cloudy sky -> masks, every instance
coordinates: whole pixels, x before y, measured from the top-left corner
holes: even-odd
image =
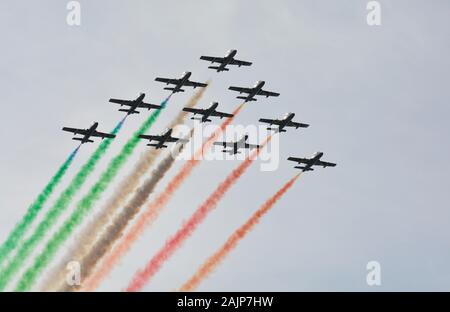
[[[67,1],[16,1],[0,2],[0,31],[2,42],[0,65],[0,101],[2,106],[0,170],[0,238],[2,242],[38,193],[76,144],[61,126],[85,127],[98,120],[102,131],[111,129],[123,115],[107,100],[111,97],[132,98],[145,91],[151,102],[160,102],[168,94],[153,78],[177,76],[186,70],[192,71],[194,81],[212,80],[212,84],[198,106],[205,107],[212,101],[219,101],[222,109],[230,111],[239,103],[234,93],[226,89],[231,85],[251,86],[257,80],[265,80],[267,89],[282,93],[278,98],[262,99],[247,105],[234,123],[243,125],[256,124],[260,117],[279,117],[288,112],[295,112],[297,120],[311,124],[308,129],[287,131],[280,139],[280,164],[275,172],[262,172],[256,163],[230,191],[204,223],[144,289],[148,291],[173,290],[180,286],[213,251],[296,171],[285,159],[290,156],[308,156],[319,150],[325,152],[326,159],[339,165],[305,174],[258,226],[198,289],[206,291],[305,291],[450,290],[449,203],[450,148],[448,144],[449,124],[450,22],[448,18],[450,3],[445,0],[425,1],[413,0],[381,1],[382,26],[367,26],[366,0],[334,1],[317,0],[287,1],[176,1],[81,1],[81,26],[70,26],[66,23]],[[131,251],[101,286],[100,290],[120,290],[204,200],[240,161],[212,161],[202,163],[178,192],[154,226],[148,229]],[[200,55],[221,55],[231,48],[238,50],[238,58],[252,61],[254,66],[218,74],[207,68],[208,64],[199,60]],[[130,117],[119,136],[77,198],[83,195],[145,117],[145,113]],[[161,131],[193,94],[189,91],[175,95],[151,132]],[[62,190],[95,148],[97,143],[83,147],[56,193]],[[380,262],[382,285],[370,287],[366,282],[366,264],[373,260]],[[130,170],[146,146],[142,143],[123,169],[116,182]],[[182,164],[180,160],[158,187],[159,192]],[[98,207],[113,193],[116,183],[104,195]]]

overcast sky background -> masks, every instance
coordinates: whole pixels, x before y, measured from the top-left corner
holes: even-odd
[[[198,289],[206,291],[377,291],[450,290],[449,207],[449,107],[450,3],[445,0],[426,1],[410,0],[382,1],[382,26],[371,27],[366,24],[366,1],[326,1],[322,0],[282,1],[108,1],[81,1],[81,27],[71,27],[66,24],[66,1],[1,1],[0,6],[0,28],[2,51],[0,61],[0,101],[2,107],[0,169],[0,238],[2,242],[51,176],[77,144],[68,134],[61,131],[62,126],[87,127],[94,121],[100,122],[100,130],[109,131],[123,116],[109,98],[135,98],[139,92],[146,92],[150,102],[160,102],[168,93],[153,78],[177,76],[189,69],[197,82],[212,78],[212,85],[198,106],[205,107],[212,101],[219,101],[223,110],[231,111],[239,102],[235,93],[227,90],[230,85],[251,86],[257,80],[266,80],[266,89],[282,93],[280,97],[249,103],[234,122],[245,125],[255,124],[260,117],[279,117],[288,112],[296,112],[296,120],[311,124],[309,129],[288,131],[281,138],[280,166],[276,172],[261,172],[256,164],[249,169],[195,233],[144,289],[148,291],[172,291],[182,284],[212,252],[270,196],[296,172],[285,159],[290,156],[306,157],[319,150],[325,152],[324,159],[338,163],[337,167],[317,170],[304,175],[255,229]],[[170,202],[157,222],[145,234],[101,286],[100,290],[120,290],[190,215],[239,162],[235,161],[203,162]],[[131,117],[77,198],[83,195],[146,116],[146,112]],[[231,48],[239,50],[236,58],[253,61],[253,66],[218,74],[207,68],[208,63],[199,60],[200,55],[222,55]],[[190,89],[175,96],[149,133],[161,132],[194,92]],[[96,147],[97,143],[84,145],[55,194],[61,191]],[[372,260],[380,261],[382,271],[382,287],[369,287],[366,283],[366,263]],[[147,147],[142,142],[119,175],[124,176]],[[178,162],[157,189],[162,189],[182,164]],[[96,207],[101,207],[119,181],[118,177]]]

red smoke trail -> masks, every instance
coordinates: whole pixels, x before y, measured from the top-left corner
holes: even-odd
[[[177,174],[168,184],[164,191],[153,201],[149,204],[129,230],[108,255],[104,259],[96,270],[89,276],[85,280],[82,286],[82,291],[91,291],[98,287],[100,283],[109,273],[121,258],[128,252],[132,245],[143,232],[159,215],[162,210],[175,192],[186,179],[202,158],[203,154],[209,149],[219,136],[231,122],[234,118],[228,118],[221,124],[220,128],[215,131],[195,154],[193,158],[186,162]],[[241,110],[244,104],[241,104],[231,113],[235,116]]]
[[[190,218],[178,231],[175,235],[171,237],[159,251],[147,264],[143,270],[137,271],[135,275],[126,290],[127,291],[139,291],[158,271],[161,267],[174,253],[204,220],[222,198],[228,190],[241,176],[256,158],[262,149],[270,140],[272,136],[270,136],[261,144],[261,148],[254,151],[229,175],[194,213]]]
[[[291,179],[259,208],[247,221],[247,222],[237,229],[228,239],[225,244],[210,257],[205,262],[197,271],[180,289],[180,291],[193,291],[225,258],[249,232],[258,224],[260,220],[276,203],[293,184],[299,178],[300,174],[298,174]]]

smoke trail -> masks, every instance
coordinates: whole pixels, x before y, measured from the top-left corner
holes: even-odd
[[[110,249],[114,242],[118,240],[123,234],[127,225],[128,225],[137,214],[156,186],[173,164],[177,156],[182,150],[185,144],[186,143],[179,143],[173,153],[169,153],[154,170],[151,175],[136,192],[124,209],[114,218],[87,254],[82,259],[80,263],[80,267],[83,268],[83,274],[88,277],[93,268],[96,264]],[[58,291],[69,291],[74,290],[74,287],[66,284]],[[186,138],[189,139],[192,135],[193,129]]]
[[[185,180],[196,166],[204,153],[208,150],[217,139],[222,132],[231,122],[234,118],[229,118],[222,123],[220,127],[208,138],[202,146],[195,154],[193,158],[185,163],[185,164],[175,176],[170,181],[163,192],[157,196],[155,200],[150,203],[123,238],[112,250],[93,273],[92,275],[86,278],[82,288],[85,291],[90,291],[96,288],[99,284],[109,273],[113,267],[128,251],[134,242],[141,234],[145,229],[149,225],[157,218],[164,207],[178,188]],[[245,104],[241,104],[232,113],[235,117]]]
[[[49,291],[57,289],[61,283],[65,283],[66,264],[70,261],[79,261],[89,252],[102,229],[104,229],[119,209],[123,207],[129,195],[133,193],[137,188],[142,177],[154,163],[162,149],[148,149],[141,157],[130,173],[123,179],[116,189],[112,196],[100,210],[82,230],[78,236],[74,244],[70,249],[68,253],[52,271],[49,277],[43,284],[42,291]],[[198,90],[189,100],[186,107],[195,107],[202,97],[207,87]],[[184,111],[180,111],[178,115],[171,122],[167,128],[173,128],[178,125],[183,124],[188,113]],[[210,82],[208,81],[208,87]]]
[[[69,156],[65,162],[61,166],[32,204],[29,207],[26,213],[20,221],[15,226],[8,236],[6,241],[0,246],[0,266],[12,250],[14,250],[18,243],[23,237],[29,227],[34,221],[46,202],[52,194],[55,188],[59,183],[74,159],[80,147],[80,144]]]
[[[70,216],[48,242],[41,253],[36,257],[34,262],[30,268],[23,274],[16,287],[15,291],[26,291],[33,285],[38,275],[52,259],[59,248],[82,221],[85,216],[91,209],[93,205],[100,197],[115,177],[121,168],[137,146],[140,140],[139,136],[148,130],[160,114],[162,109],[153,112],[127,142],[123,147],[119,154],[114,157],[103,172],[97,182],[93,185],[85,196],[78,202],[76,207]],[[166,99],[162,104],[163,108],[168,103]]]
[[[254,151],[235,169],[226,178],[216,189],[203,203],[177,232],[174,236],[172,236],[151,260],[147,264],[143,270],[137,271],[126,290],[127,291],[139,291],[158,271],[161,267],[175,252],[205,219],[208,215],[215,207],[232,185],[238,180],[259,154],[262,149],[270,140],[272,136],[270,136],[261,144],[261,148]]]
[[[237,229],[228,239],[225,244],[210,257],[203,264],[196,272],[180,289],[180,291],[192,291],[197,288],[200,283],[214,270],[237,245],[259,222],[262,217],[269,211],[284,194],[288,190],[291,188],[295,181],[299,178],[300,174],[298,174],[292,178],[257,210],[247,221],[247,222]]]
[[[4,289],[6,285],[12,277],[21,267],[28,256],[45,236],[45,235],[57,221],[59,217],[66,209],[74,196],[82,186],[101,158],[106,152],[112,141],[112,139],[106,138],[99,146],[79,171],[68,186],[59,197],[55,203],[46,214],[33,233],[22,245],[17,252],[15,256],[4,269],[0,273],[0,292]],[[113,134],[117,134],[127,118],[123,118],[117,125],[111,133]]]

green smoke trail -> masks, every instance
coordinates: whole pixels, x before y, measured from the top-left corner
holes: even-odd
[[[0,266],[6,258],[15,248],[37,216],[46,202],[52,194],[55,188],[59,183],[74,159],[80,147],[79,145],[70,155],[58,170],[35,200],[29,207],[26,213],[20,221],[18,222],[10,233],[6,240],[0,247]]]
[[[5,287],[14,274],[19,270],[29,254],[33,251],[40,241],[44,238],[46,234],[56,222],[61,214],[65,211],[73,197],[82,186],[91,172],[93,171],[97,163],[106,152],[112,141],[113,140],[107,138],[102,142],[89,159],[83,166],[72,180],[70,184],[63,192],[52,207],[46,214],[33,233],[22,245],[18,250],[16,255],[0,273],[0,291],[4,290]],[[124,117],[112,131],[112,134],[117,134],[126,119]]]
[[[75,210],[48,242],[41,253],[37,256],[32,266],[26,271],[17,284],[15,291],[27,291],[34,283],[38,275],[52,259],[58,249],[65,241],[90,210],[115,177],[120,169],[132,153],[140,140],[139,135],[147,131],[156,120],[162,110],[155,110],[126,144],[118,155],[110,161],[109,165],[102,174],[100,178],[82,199],[78,203]],[[163,108],[167,101],[166,99],[163,104]]]

